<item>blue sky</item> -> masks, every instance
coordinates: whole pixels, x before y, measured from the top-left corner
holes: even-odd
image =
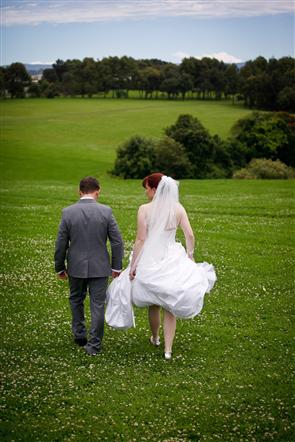
[[[136,58],[158,58],[179,63],[184,56],[214,56],[225,61],[245,61],[262,55],[268,58],[273,56],[277,58],[289,55],[294,56],[294,1],[285,0],[132,0],[50,0],[1,0],[1,64],[9,64],[15,61],[27,63],[50,63],[59,58],[64,59],[91,57],[98,59],[112,55],[122,56],[127,55]]]

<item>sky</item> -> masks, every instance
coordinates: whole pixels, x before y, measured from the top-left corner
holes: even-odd
[[[0,64],[4,66],[13,62],[50,64],[59,59],[82,59],[89,56],[98,59],[109,56],[121,56],[126,55],[136,59],[153,58],[179,63],[185,57],[197,57],[210,56],[226,62],[243,62],[261,55],[267,58],[289,56],[294,56],[294,10],[294,0],[107,0],[0,0],[1,16],[1,41]]]

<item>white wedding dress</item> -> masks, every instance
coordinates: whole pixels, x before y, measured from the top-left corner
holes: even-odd
[[[207,263],[195,263],[188,257],[184,248],[181,243],[175,241],[176,230],[166,231],[162,243],[162,249],[156,259],[143,253],[137,265],[136,276],[132,284],[132,300],[135,305],[139,307],[144,307],[152,305],[159,305],[172,313],[179,318],[192,318],[200,312],[203,306],[204,298],[205,294],[211,290],[216,280],[216,276],[213,266]]]
[[[166,177],[160,183],[153,201],[153,210],[147,222],[147,236],[136,264],[136,278],[131,282],[129,278],[130,265],[110,284],[107,293],[106,323],[115,328],[128,328],[134,325],[134,320],[132,304],[142,308],[153,305],[159,305],[179,318],[187,319],[195,317],[202,310],[205,294],[212,289],[216,280],[216,275],[213,266],[205,262],[201,263],[196,263],[189,258],[182,244],[176,241],[175,208],[178,203],[178,187],[176,192],[176,182],[170,178]]]

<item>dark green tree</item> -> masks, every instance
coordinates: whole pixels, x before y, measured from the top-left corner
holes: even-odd
[[[98,88],[98,82],[97,67],[96,63],[93,58],[84,58],[81,64],[77,70],[77,75],[76,75],[78,86],[79,93],[83,96],[86,95],[90,98],[97,92]]]
[[[258,57],[257,59],[247,62],[240,72],[240,91],[243,95],[247,106],[251,108],[256,108],[268,110],[285,110],[292,111],[293,102],[292,97],[288,101],[286,93],[282,93],[284,89],[288,87],[287,92],[295,88],[295,60],[291,57],[284,57],[278,60],[272,57],[269,61],[262,57]]]
[[[62,91],[63,94],[67,96],[74,96],[77,94],[81,93],[81,85],[77,80],[74,72],[70,72],[68,71],[63,74],[61,85]]]
[[[106,58],[104,58],[104,59],[97,63],[97,83],[98,91],[102,92],[106,98],[108,93],[112,88],[113,83],[111,66]]]
[[[114,168],[111,172],[115,175],[123,177],[124,179],[131,178],[137,178],[141,179],[154,171],[155,165],[155,155],[156,157],[155,148],[156,145],[155,141],[150,139],[139,136],[134,136],[118,148]]]
[[[59,90],[57,85],[53,83],[48,83],[47,87],[43,89],[43,95],[47,98],[52,99],[59,95]]]
[[[253,112],[251,115],[238,121],[232,128],[232,134],[233,138],[245,146],[245,156],[244,160],[247,164],[252,158],[263,158],[275,160],[279,159],[288,165],[294,167],[295,163],[294,152],[295,132],[295,119],[291,115],[289,118],[279,113],[265,113]]]
[[[192,76],[186,73],[181,73],[179,77],[179,92],[181,93],[183,101],[185,98],[187,93],[189,92],[193,92],[193,90],[194,86]]]
[[[180,91],[180,80],[178,76],[176,76],[174,77],[165,78],[161,83],[159,87],[160,91],[165,92],[167,93],[169,101],[171,99],[176,99]]]
[[[277,102],[278,108],[285,111],[295,112],[295,88],[293,87],[287,86],[279,92]]]
[[[12,98],[25,98],[25,88],[29,86],[31,82],[31,78],[26,70],[25,66],[21,63],[12,63],[5,71],[7,88]]]
[[[161,72],[158,68],[152,67],[147,67],[139,71],[139,88],[144,91],[145,95],[145,98],[149,98],[148,97],[152,98],[155,91],[159,91],[161,80]]]
[[[41,91],[38,83],[33,83],[29,86],[28,91],[28,93],[30,97],[35,98],[37,98],[41,96]]]
[[[0,97],[5,97],[6,87],[6,68],[2,67],[0,67]]]
[[[169,137],[164,137],[157,143],[156,148],[156,152],[155,163],[156,169],[174,178],[181,179],[192,177],[191,165],[188,157],[184,147],[179,143],[173,139]]]
[[[42,78],[50,83],[56,83],[58,81],[58,77],[55,69],[52,68],[48,68],[43,70]]]
[[[188,115],[180,115],[175,124],[172,125],[165,130],[166,135],[167,135],[183,145],[187,153],[189,159],[191,163],[192,173],[195,178],[205,178],[212,168],[212,165],[214,161],[215,147],[215,142],[213,138],[197,118],[187,114]]]
[[[54,65],[53,63],[53,69],[55,70],[56,74],[57,77],[59,82],[63,81],[62,80],[63,75],[67,70],[67,66],[63,60],[59,59],[58,59]]]
[[[231,96],[233,101],[236,94],[238,93],[239,89],[239,73],[238,68],[235,64],[231,64],[226,67],[225,76],[225,84],[224,89],[225,99],[229,96]]]

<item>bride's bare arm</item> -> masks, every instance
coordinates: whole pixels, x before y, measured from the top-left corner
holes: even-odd
[[[194,234],[192,229],[186,212],[185,209],[181,206],[180,222],[179,224],[185,235],[186,247],[187,254],[190,259],[194,260],[194,251],[195,241]]]
[[[131,260],[130,278],[134,280],[136,269],[137,259],[140,253],[146,238],[146,229],[147,231],[146,221],[145,210],[144,206],[140,206],[139,211],[138,209],[137,224],[137,233],[136,238],[133,249],[132,262]]]

